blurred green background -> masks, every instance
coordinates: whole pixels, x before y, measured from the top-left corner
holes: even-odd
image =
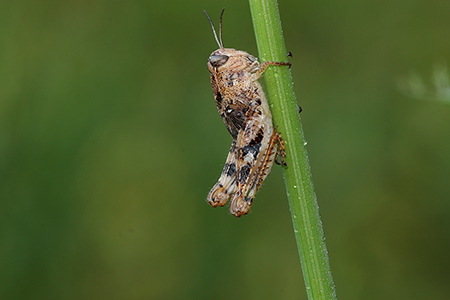
[[[231,140],[216,110],[206,66],[208,56],[217,47],[203,9],[207,10],[216,23],[224,5],[224,46],[242,49],[258,55],[247,1],[41,1],[0,1],[0,299],[307,299],[280,168],[276,166],[256,198],[250,214],[239,219],[230,215],[227,208],[213,209],[206,202],[206,194],[219,177]],[[429,78],[434,65],[450,61],[450,1],[435,0],[361,1],[305,1],[281,1],[280,10],[288,51],[293,52],[292,70],[299,103],[303,107],[302,120],[338,297],[342,299],[448,299],[450,273],[450,106],[438,101],[424,101],[400,93],[397,82],[414,71]]]

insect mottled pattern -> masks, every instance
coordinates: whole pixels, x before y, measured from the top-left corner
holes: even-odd
[[[208,66],[211,76],[211,82],[217,108],[233,140],[223,171],[218,181],[210,191],[207,200],[213,207],[224,206],[230,200],[230,212],[237,217],[247,214],[249,211],[256,193],[271,170],[274,160],[278,163],[276,157],[278,152],[282,164],[287,165],[284,161],[285,151],[284,143],[280,135],[273,126],[271,113],[264,93],[258,80],[269,65],[278,66],[290,66],[289,62],[279,62],[267,61],[260,64],[256,58],[247,52],[223,47],[222,34],[222,18],[224,9],[220,16],[220,41],[218,38],[212,22],[205,10],[205,13],[210,23],[219,48],[211,54],[208,60]]]

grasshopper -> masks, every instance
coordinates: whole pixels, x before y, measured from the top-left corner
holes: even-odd
[[[218,112],[233,140],[221,175],[217,182],[208,194],[207,200],[213,207],[224,206],[230,200],[230,212],[237,217],[248,214],[255,195],[270,172],[274,162],[285,165],[285,145],[281,136],[273,126],[271,112],[261,85],[258,81],[268,66],[290,66],[290,62],[281,62],[267,61],[260,64],[255,57],[244,51],[224,47],[222,37],[222,23],[223,9],[220,16],[220,33],[218,38],[212,21],[208,14],[204,11],[211,25],[219,49],[215,50],[209,57],[207,65],[210,72],[211,83]],[[281,157],[281,161],[279,163],[277,157]]]

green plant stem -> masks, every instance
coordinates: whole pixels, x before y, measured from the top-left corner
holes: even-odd
[[[276,67],[270,66],[264,74],[266,87],[275,124],[286,142],[286,161],[288,165],[284,170],[284,176],[294,229],[305,282],[308,299],[336,299],[335,287],[332,278],[316,196],[314,189],[304,137],[299,116],[297,103],[293,88],[292,78],[288,67]],[[280,17],[276,0],[249,0],[259,53],[260,61],[286,61],[287,54],[283,36]]]

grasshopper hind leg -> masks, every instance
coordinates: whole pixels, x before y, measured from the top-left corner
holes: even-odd
[[[239,217],[248,213],[251,207],[255,195],[261,187],[263,182],[270,172],[274,161],[278,164],[287,165],[284,159],[286,155],[284,141],[280,133],[277,132],[277,128],[275,126],[269,141],[267,150],[258,168],[249,174],[248,182],[245,184],[246,188],[241,188],[241,184],[236,182],[237,191],[233,196],[230,205],[230,212],[237,217]],[[278,157],[280,157],[280,161],[278,161]]]

